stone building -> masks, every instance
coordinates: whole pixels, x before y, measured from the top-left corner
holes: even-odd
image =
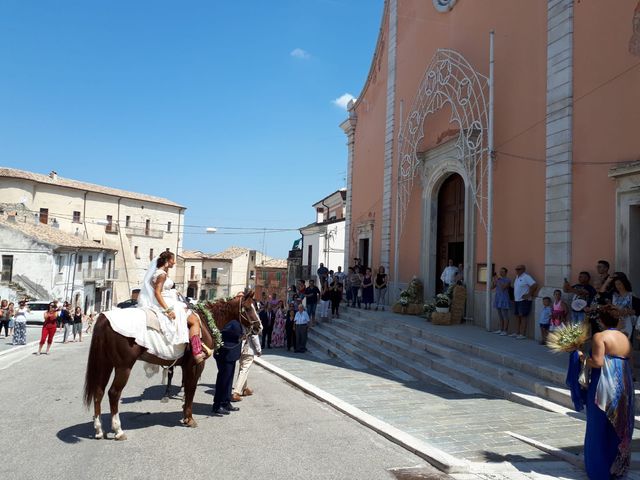
[[[344,247],[345,243],[345,206],[347,191],[343,188],[334,192],[312,205],[315,213],[315,221],[299,229],[302,236],[302,279],[316,279],[316,273],[320,263],[332,270],[337,271],[337,266],[345,267]],[[364,250],[366,254],[370,253],[368,245]],[[365,256],[367,260],[371,257]]]
[[[28,212],[31,219],[46,225],[56,226],[61,231],[81,238],[99,246],[119,251],[115,261],[113,285],[113,303],[129,299],[131,289],[139,287],[152,258],[168,248],[178,254],[182,252],[185,207],[166,199],[140,193],[131,192],[60,177],[55,172],[45,175],[9,168],[0,168],[0,204]]]
[[[85,312],[109,309],[113,302],[113,286],[118,274],[115,268],[115,257],[117,252],[113,249],[85,239],[80,235],[69,234],[56,227],[39,223],[29,214],[18,215],[14,212],[0,214],[0,256],[2,260],[2,271],[0,279],[0,297],[15,301],[25,298],[47,301],[53,300],[70,301],[73,305],[82,307]]]
[[[286,303],[287,297],[287,259],[266,259],[256,266],[256,298],[260,299],[264,291],[269,298],[274,292],[277,296],[277,299],[282,300]]]
[[[491,249],[494,268],[507,267],[513,279],[515,265],[524,263],[545,294],[562,285],[565,276],[575,282],[580,271],[595,273],[596,260],[608,259],[615,270],[627,271],[635,285],[640,285],[640,251],[635,240],[640,239],[640,136],[636,135],[640,117],[640,77],[638,40],[639,0],[608,2],[575,2],[571,0],[524,1],[386,0],[370,70],[358,99],[350,104],[347,118],[341,126],[348,138],[346,258],[369,256],[373,265],[384,265],[391,276],[391,299],[416,275],[424,280],[427,297],[436,293],[440,273],[449,258],[462,265],[468,291],[466,314],[479,325],[495,329],[496,319],[486,315],[487,257]],[[495,101],[490,104],[490,33],[493,29],[495,48],[493,78]],[[535,315],[529,316],[528,334],[534,334]]]

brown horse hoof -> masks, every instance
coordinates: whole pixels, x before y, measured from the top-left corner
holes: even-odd
[[[114,440],[119,441],[123,441],[127,440],[127,437],[125,433],[121,433],[114,436]]]

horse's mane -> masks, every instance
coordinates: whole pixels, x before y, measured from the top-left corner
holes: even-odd
[[[228,318],[235,314],[237,316],[239,309],[238,302],[243,299],[237,297],[236,298],[226,299],[220,299],[214,302],[206,301],[205,306],[212,315],[215,321],[217,326],[223,325],[233,318]]]

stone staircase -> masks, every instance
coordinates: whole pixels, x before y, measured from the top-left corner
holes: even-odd
[[[309,347],[315,352],[321,352],[342,361],[350,368],[358,369],[367,368],[392,377],[401,382],[416,381],[448,387],[461,393],[489,395],[533,407],[584,419],[584,414],[574,411],[569,391],[564,384],[566,373],[566,355],[556,356],[531,341],[522,341],[490,334],[479,328],[465,325],[449,327],[435,326],[420,318],[356,309],[344,309],[341,318],[318,324],[309,335]],[[640,427],[640,392],[636,391],[636,427]]]

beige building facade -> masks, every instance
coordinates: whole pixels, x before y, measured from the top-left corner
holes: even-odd
[[[116,250],[112,300],[114,304],[129,298],[131,289],[139,287],[152,258],[168,248],[179,255],[182,251],[185,207],[163,198],[62,178],[52,171],[48,176],[9,168],[0,168],[0,206],[18,207],[28,213],[34,221],[59,228],[63,232],[80,237],[99,246]]]

